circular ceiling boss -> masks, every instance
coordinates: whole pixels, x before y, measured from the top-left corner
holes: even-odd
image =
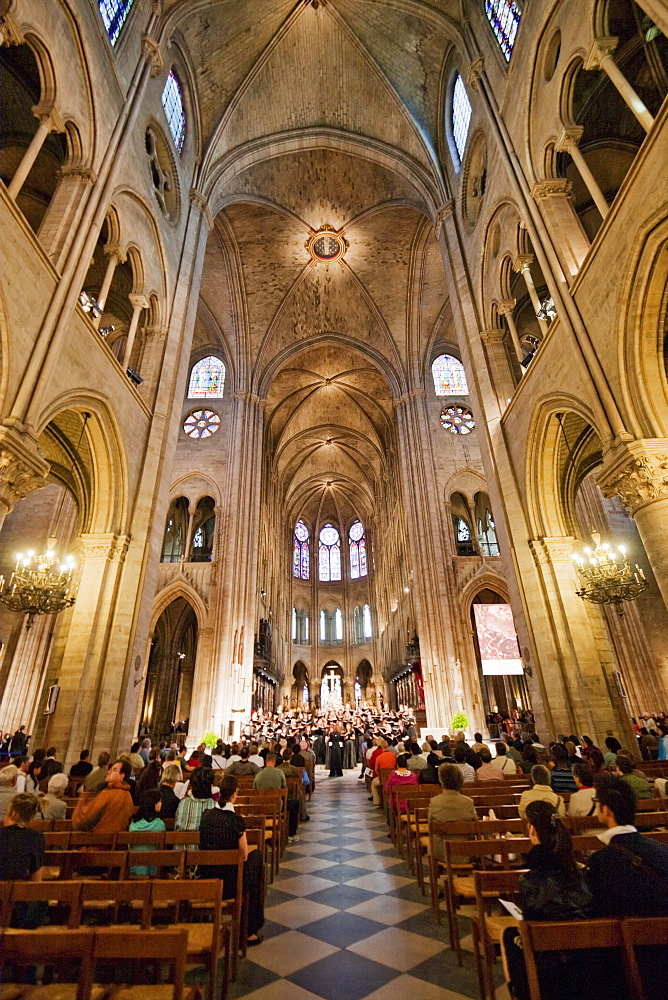
[[[341,259],[345,253],[348,247],[347,241],[328,226],[323,226],[308,239],[305,245],[313,259],[318,262],[327,263],[332,263]]]

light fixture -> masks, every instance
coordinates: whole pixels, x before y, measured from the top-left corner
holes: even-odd
[[[557,310],[553,299],[551,296],[546,298],[542,301],[541,306],[537,313],[536,312],[537,319],[551,323],[557,316]]]
[[[615,552],[608,543],[601,544],[600,533],[592,531],[591,535],[595,546],[593,551],[588,547],[584,549],[584,554],[574,554],[579,586],[576,590],[577,595],[583,599],[599,605],[607,604],[614,606],[619,616],[623,616],[622,602],[635,600],[649,585],[641,568],[636,563],[635,570],[630,566],[623,546],[618,546]]]
[[[135,370],[129,367],[126,372],[127,376],[137,385],[142,384],[143,380],[142,376]]]
[[[69,556],[62,560],[56,552],[57,539],[51,536],[47,542],[46,551],[36,556],[34,550],[29,550],[26,555],[18,554],[15,568],[7,586],[4,577],[0,576],[0,602],[13,611],[27,616],[26,629],[31,629],[35,616],[45,614],[56,614],[76,603],[76,587],[70,592],[75,564],[73,557]],[[78,453],[90,414],[83,412],[83,423],[76,449]],[[58,524],[62,512],[65,495],[64,490],[54,524]]]
[[[84,312],[92,315],[95,319],[100,318],[102,314],[102,310],[97,301],[86,293],[85,291],[81,291],[79,298],[79,302]]]

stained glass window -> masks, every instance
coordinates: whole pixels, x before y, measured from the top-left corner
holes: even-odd
[[[319,578],[321,582],[341,581],[341,553],[340,536],[338,530],[328,523],[320,530],[319,541]]]
[[[371,614],[369,605],[365,604],[363,608],[363,631],[365,640],[372,638],[372,631]]]
[[[521,17],[521,8],[516,0],[485,0],[485,12],[506,60],[510,60],[512,53]]]
[[[471,411],[466,408],[458,406],[451,406],[444,409],[441,414],[441,423],[444,428],[454,434],[468,435],[475,427],[475,422]]]
[[[472,109],[463,80],[458,73],[455,81],[452,98],[452,136],[460,162],[463,158],[472,113]],[[460,164],[454,163],[457,168]]]
[[[491,556],[496,556],[500,555],[500,551],[497,538],[494,521],[489,510],[484,510],[484,518],[479,518],[478,523],[478,534],[480,547],[484,555]]]
[[[466,542],[471,540],[471,534],[470,527],[464,519],[460,518],[457,521],[457,542]]]
[[[356,643],[360,643],[364,642],[363,609],[359,606],[355,606],[353,614],[353,626],[354,640]]]
[[[167,120],[177,151],[181,153],[185,137],[185,117],[180,83],[175,73],[170,71],[165,84],[162,95],[162,102]]]
[[[367,576],[367,562],[365,534],[363,525],[359,520],[354,522],[349,531],[350,563],[350,574],[352,579],[356,579]]]
[[[293,577],[309,580],[310,568],[309,539],[309,533],[307,527],[300,519],[296,524],[294,533],[293,544]]]
[[[99,0],[99,9],[109,38],[112,45],[116,43],[134,0]]]
[[[336,609],[333,614],[333,638],[335,642],[343,642],[343,617],[340,609]]]
[[[465,371],[461,361],[454,357],[447,354],[443,354],[437,357],[432,364],[432,374],[434,382],[434,388],[436,396],[464,396],[469,394]]]
[[[192,411],[184,420],[183,428],[186,435],[194,439],[204,439],[209,437],[215,433],[219,428],[220,424],[220,417],[212,410],[205,409]]]
[[[225,373],[225,367],[222,361],[214,356],[209,356],[196,363],[191,370],[188,391],[188,398],[222,398],[224,393]]]

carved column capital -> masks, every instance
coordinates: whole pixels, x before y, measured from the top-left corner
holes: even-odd
[[[537,566],[559,563],[572,563],[573,549],[575,539],[571,536],[560,536],[558,537],[545,537],[538,539],[529,540],[529,546]]]
[[[143,54],[150,66],[150,75],[157,78],[164,69],[164,60],[162,56],[158,42],[147,34],[142,37],[142,50]]]
[[[128,297],[133,309],[149,309],[150,305],[149,301],[145,295],[141,293],[131,293]]]
[[[642,508],[654,502],[668,499],[668,439],[653,439],[633,442],[624,445],[607,459],[597,477],[597,482],[605,497],[618,496],[625,507],[634,515]]]
[[[568,152],[572,146],[578,146],[585,129],[581,126],[574,126],[570,127],[564,127],[557,139],[555,146],[556,152]]]
[[[60,115],[53,106],[41,105],[36,105],[31,108],[33,115],[39,120],[40,124],[46,124],[51,132],[57,132],[61,133],[65,131],[65,125]]]
[[[506,299],[508,300],[503,300],[498,303],[498,310],[499,314],[503,316],[508,315],[512,315],[516,304],[516,299]]]
[[[0,17],[0,46],[6,46],[19,45],[23,44],[25,40],[14,17],[11,14],[7,13]]]
[[[434,226],[434,235],[435,239],[438,239],[444,222],[454,214],[454,203],[452,199],[440,207],[437,211]]]
[[[571,182],[565,179],[550,179],[538,183],[534,186],[531,192],[532,198],[538,202],[546,200],[553,197],[560,196],[570,197],[572,192],[572,186]]]
[[[493,327],[491,328],[487,328],[480,331],[480,336],[483,343],[487,345],[502,344],[506,335],[506,331],[501,328]]]
[[[468,72],[466,81],[472,89],[477,91],[480,78],[484,70],[484,58],[481,55],[472,62]]]
[[[11,511],[17,502],[45,484],[45,480],[50,470],[50,465],[37,451],[36,447],[10,428],[1,427],[0,432],[0,515],[4,516]]]
[[[129,536],[118,536],[113,533],[99,533],[86,533],[80,537],[78,546],[82,559],[100,559],[123,562],[127,553],[130,540]]]
[[[513,270],[519,274],[525,270],[529,269],[534,260],[534,256],[531,254],[519,254],[513,263]]]
[[[617,47],[619,39],[615,37],[602,37],[595,39],[586,58],[583,68],[586,70],[593,70],[600,69],[605,58],[611,56]]]
[[[104,255],[111,259],[115,260],[117,264],[123,263],[127,259],[127,255],[118,244],[106,244],[103,249]]]
[[[199,209],[206,220],[209,231],[213,230],[214,220],[207,199],[200,192],[193,188],[190,191],[189,196],[191,205]]]

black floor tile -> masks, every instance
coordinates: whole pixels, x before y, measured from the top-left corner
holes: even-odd
[[[340,864],[330,868],[325,869],[315,874],[322,874],[323,877],[340,883],[344,883],[359,877],[364,874],[368,874],[367,870],[362,869],[349,865]]]
[[[426,937],[444,942],[449,942],[447,924],[445,914],[443,917],[443,922],[440,926],[435,922],[430,909],[428,909],[396,925],[400,929]]]
[[[299,928],[300,932],[314,937],[340,948],[345,948],[352,943],[363,940],[368,937],[385,929],[384,925],[374,921],[366,919],[356,915],[343,912],[335,914],[306,925]]]
[[[230,984],[228,996],[228,1000],[235,1000],[270,984],[281,978],[274,973],[254,963],[249,958],[239,961],[236,981]]]
[[[440,953],[410,970],[411,976],[422,980],[462,994],[467,997],[475,998],[479,995],[474,956],[467,952],[463,953],[463,967],[458,966],[455,953],[449,950]]]
[[[287,978],[292,982],[328,1000],[359,1000],[397,978],[400,973],[350,952],[346,952],[344,956],[336,953],[297,972]]]
[[[320,903],[343,910],[374,898],[376,894],[343,884],[338,886],[325,889],[318,893],[309,896],[310,901]]]

